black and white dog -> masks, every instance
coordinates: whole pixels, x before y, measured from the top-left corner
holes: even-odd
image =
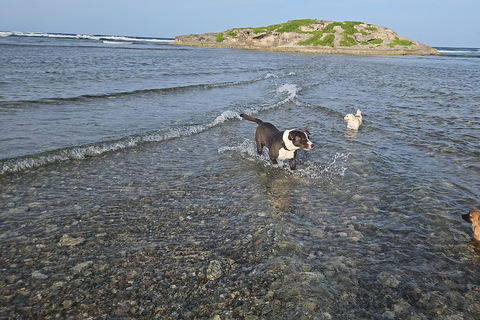
[[[274,125],[264,122],[261,120],[242,113],[240,116],[245,119],[254,122],[258,124],[255,134],[255,139],[258,153],[261,154],[264,146],[268,147],[270,160],[275,164],[277,164],[277,159],[282,160],[289,159],[290,170],[296,170],[296,158],[298,149],[309,150],[313,149],[313,144],[309,139],[310,133],[306,130],[296,129],[281,131],[277,129]]]

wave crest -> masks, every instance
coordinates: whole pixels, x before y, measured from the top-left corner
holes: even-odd
[[[240,113],[234,110],[226,110],[209,122],[203,124],[193,125],[182,125],[162,131],[152,131],[109,141],[99,142],[82,146],[77,146],[54,150],[32,155],[0,160],[0,175],[8,173],[18,172],[60,161],[83,159],[89,157],[101,155],[110,152],[134,147],[146,142],[161,142],[173,139],[185,137],[200,133],[232,120],[241,120]],[[281,86],[277,90],[278,93],[286,93],[289,95],[284,99],[274,104],[249,109],[248,112],[252,114],[276,108],[286,103],[295,99],[298,89],[296,85],[286,84]],[[253,147],[254,152],[248,151],[253,155],[257,155]],[[257,81],[266,78],[262,77],[253,81]],[[248,148],[245,145],[241,148]],[[232,83],[227,84],[232,86]]]
[[[38,154],[3,160],[0,161],[0,175],[3,174],[17,172],[61,161],[80,159],[101,155],[105,153],[134,147],[146,142],[161,142],[182,137],[186,137],[203,132],[232,119],[241,119],[238,112],[229,110],[223,112],[212,121],[208,123],[204,124],[185,126],[181,126],[163,131],[148,132],[143,134],[131,136],[115,140],[96,143],[83,146],[72,147],[50,151]]]
[[[100,41],[124,41],[131,42],[129,41],[140,42],[165,43],[171,42],[175,39],[171,38],[160,38],[140,37],[124,36],[102,35],[73,34],[50,33],[34,32],[5,31],[1,31],[0,34],[1,37],[15,36],[18,37],[38,37],[53,38],[76,39],[80,39]]]

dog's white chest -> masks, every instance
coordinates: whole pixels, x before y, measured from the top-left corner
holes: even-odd
[[[279,154],[277,159],[280,160],[290,159],[294,158],[294,152],[296,151],[289,151],[283,148],[282,147],[279,151]]]
[[[347,128],[352,129],[359,129],[359,128],[361,124],[360,120],[357,118],[356,118],[352,119],[352,120],[348,122],[347,127]]]

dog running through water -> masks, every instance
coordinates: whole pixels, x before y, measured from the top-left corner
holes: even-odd
[[[264,146],[268,148],[271,161],[275,164],[277,164],[277,160],[283,160],[288,159],[291,171],[296,169],[296,158],[298,149],[309,150],[313,149],[313,143],[309,140],[310,134],[307,130],[299,129],[295,129],[282,131],[278,130],[275,126],[270,123],[264,122],[261,120],[242,113],[240,116],[246,120],[254,122],[258,124],[255,134],[256,147],[259,154],[262,154],[263,148]]]

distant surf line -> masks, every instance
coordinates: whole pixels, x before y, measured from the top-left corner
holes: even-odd
[[[0,31],[0,37],[7,37],[11,36],[24,37],[38,37],[55,38],[78,39],[92,40],[105,41],[118,41],[151,42],[157,42],[166,43],[171,42],[175,39],[171,38],[140,37],[128,36],[100,35],[76,34],[54,33],[32,32],[8,31]]]

